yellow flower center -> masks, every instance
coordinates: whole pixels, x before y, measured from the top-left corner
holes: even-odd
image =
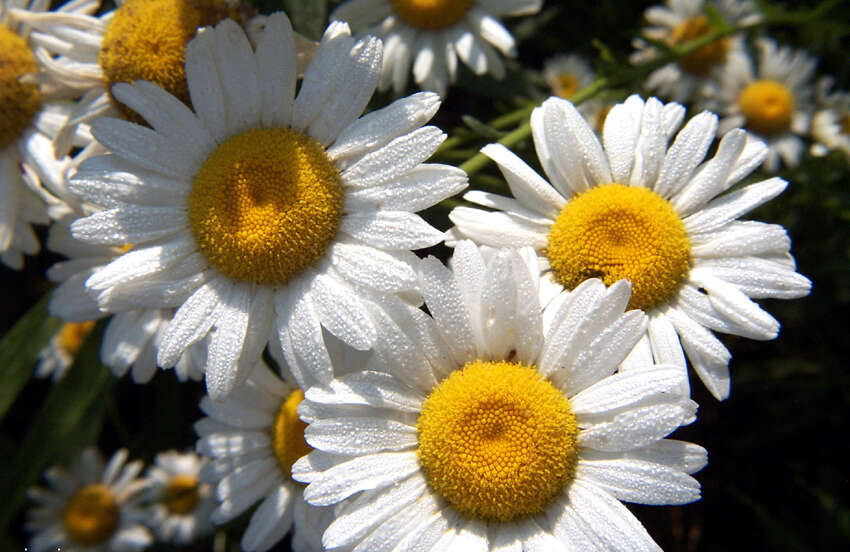
[[[556,95],[562,98],[568,99],[570,97],[579,89],[579,80],[577,76],[571,73],[561,73],[557,75],[555,85],[553,90]]]
[[[747,127],[755,133],[767,136],[780,134],[789,130],[794,110],[794,97],[788,88],[783,84],[773,80],[758,80],[748,85],[740,94],[738,98],[738,103],[742,112],[747,120]]]
[[[275,417],[271,432],[271,441],[272,449],[283,473],[286,477],[290,477],[292,465],[299,459],[313,450],[304,439],[304,431],[307,426],[299,417],[296,410],[298,405],[304,398],[303,392],[299,389],[295,389],[284,401]]]
[[[456,23],[462,19],[472,4],[472,0],[390,0],[394,10],[406,23],[416,28],[433,30],[448,27]]]
[[[99,55],[99,63],[103,71],[107,90],[119,82],[131,83],[137,80],[151,81],[180,99],[188,105],[190,101],[184,68],[186,44],[195,36],[197,28],[212,25],[228,17],[236,18],[236,10],[227,6],[226,0],[127,0],[114,14],[105,31]],[[116,102],[124,114],[134,120],[139,120],[138,116],[122,104]]]
[[[184,474],[178,474],[170,480],[165,490],[163,501],[171,514],[181,515],[185,515],[193,511],[199,502],[199,486],[197,478],[195,476]]]
[[[112,492],[107,486],[100,484],[92,484],[81,489],[72,496],[65,509],[63,516],[64,527],[68,536],[73,543],[82,546],[95,546],[103,543],[109,539],[117,528],[120,514],[118,505]]]
[[[337,169],[318,142],[289,128],[252,129],[232,137],[218,147],[205,162],[196,176],[188,201],[188,214],[190,226],[200,249],[214,267],[232,278],[264,284],[281,284],[320,258],[337,231],[342,210],[343,194]]]
[[[571,199],[562,210],[551,229],[545,251],[557,280],[570,291],[588,278],[601,278],[607,286],[621,279],[628,279],[633,286],[629,308],[647,310],[669,299],[689,273],[691,244],[683,223],[670,203],[646,188],[610,184],[592,189]]]
[[[76,323],[66,323],[59,329],[58,340],[59,347],[72,356],[76,355],[82,347],[88,335],[94,327],[96,321],[88,321]]]
[[[417,424],[419,441],[418,456],[424,473],[432,488],[465,516],[487,520],[507,521],[542,511],[574,476],[578,453],[577,444],[578,428],[568,400],[549,382],[543,379],[535,368],[516,363],[475,361],[454,372],[437,387],[425,401]]]
[[[23,39],[0,22],[0,150],[2,150],[16,139],[30,123],[42,105],[42,98],[36,84],[22,84],[19,80],[22,76],[36,72],[38,67],[33,54]]]
[[[723,37],[694,51],[680,58],[678,62],[681,68],[687,72],[699,75],[705,75],[714,67],[725,62],[730,44],[730,37]],[[673,31],[670,38],[670,43],[674,46],[700,38],[714,31],[705,15],[700,16],[686,20],[677,26]]]

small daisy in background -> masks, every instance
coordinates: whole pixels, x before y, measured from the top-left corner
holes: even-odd
[[[651,26],[642,31],[643,36],[654,41],[674,46],[697,39],[716,30],[705,12],[707,8],[715,10],[729,26],[747,25],[759,22],[762,16],[750,0],[668,0],[664,6],[653,6],[646,10],[644,17]],[[743,49],[743,37],[739,34],[724,37],[650,73],[643,86],[648,91],[668,100],[684,103],[696,101],[701,97],[703,87],[724,72],[726,63],[732,54]],[[658,49],[644,39],[638,38],[633,41],[637,50],[630,58],[631,63],[640,64],[651,62],[660,55]]]
[[[622,279],[630,280],[633,289],[628,308],[646,310],[650,320],[647,333],[629,358],[674,364],[685,370],[684,351],[709,391],[720,401],[730,393],[729,352],[711,331],[764,340],[776,338],[780,324],[751,299],[805,297],[812,284],[796,271],[786,230],[778,225],[737,219],[783,192],[788,182],[774,177],[724,193],[754,171],[768,156],[767,146],[741,129],[730,130],[722,139],[713,158],[704,160],[717,132],[717,116],[706,111],[693,117],[668,145],[685,116],[682,105],[633,96],[613,108],[606,119],[601,143],[573,105],[566,100],[551,98],[533,112],[531,122],[536,151],[548,182],[504,146],[492,143],[481,150],[497,163],[515,199],[481,191],[468,191],[463,198],[493,211],[458,206],[449,215],[456,227],[449,231],[447,244],[464,237],[489,246],[531,246],[539,253],[542,271],[541,301],[570,301],[571,292],[589,278],[600,278],[609,286]]]
[[[322,328],[361,351],[372,347],[377,333],[364,299],[369,292],[419,298],[412,250],[439,244],[444,235],[416,214],[467,187],[466,173],[451,166],[424,163],[446,138],[442,131],[426,124],[440,106],[436,93],[418,93],[360,117],[377,84],[381,65],[381,41],[371,36],[355,41],[346,23],[336,22],[328,27],[296,95],[296,53],[289,19],[281,12],[269,16],[258,47],[254,51],[241,28],[231,19],[200,31],[186,49],[186,75],[195,113],[161,88],[143,81],[113,86],[112,94],[143,116],[152,128],[112,118],[99,118],[93,125],[93,134],[112,153],[85,161],[69,183],[73,193],[104,209],[72,224],[73,237],[90,243],[134,247],[88,277],[85,287],[101,307],[118,301],[150,308],[178,308],[159,345],[157,363],[171,368],[186,350],[209,335],[205,382],[210,396],[220,400],[246,379],[272,336],[281,343],[292,373],[312,372],[318,381],[328,381],[332,372]]]
[[[247,552],[262,552],[271,549],[293,528],[293,542],[303,543],[301,550],[321,550],[318,540],[332,517],[332,508],[314,508],[304,503],[301,486],[292,479],[291,468],[296,461],[312,450],[303,438],[305,425],[298,417],[297,408],[303,399],[303,393],[290,376],[285,380],[278,377],[264,364],[260,364],[246,383],[239,387],[224,401],[214,401],[205,396],[199,406],[207,416],[194,425],[199,438],[196,447],[197,452],[209,460],[200,471],[201,480],[215,487],[215,497],[220,503],[212,514],[211,520],[217,524],[227,523],[259,502],[241,539],[241,547]],[[363,353],[351,351],[347,358],[341,344],[329,335],[333,358],[338,369],[349,366],[359,369]]]
[[[182,453],[175,451],[166,451],[156,455],[153,465],[148,468],[146,475],[151,484],[144,498],[150,503],[148,507],[148,523],[154,530],[159,540],[180,545],[189,544],[202,537],[212,533],[213,527],[210,516],[216,504],[211,486],[200,482],[198,477],[204,461],[192,452]]]
[[[811,136],[813,143],[811,147],[811,153],[816,156],[822,156],[833,150],[841,151],[850,159],[850,93],[843,91],[832,91],[833,79],[828,77],[820,80],[816,88],[817,110],[812,119]]]
[[[783,163],[789,168],[798,165],[806,149],[804,139],[808,135],[814,107],[812,99],[813,86],[812,79],[817,62],[803,51],[795,50],[786,46],[780,47],[772,39],[762,38],[757,41],[758,62],[756,67],[748,53],[741,52],[733,55],[717,83],[707,87],[705,97],[701,104],[722,116],[718,132],[722,135],[734,128],[742,127],[768,144],[768,154],[764,162],[764,171],[777,172]]]
[[[690,503],[700,498],[700,484],[690,476],[708,462],[704,448],[664,437],[695,418],[696,404],[676,391],[684,377],[676,367],[647,364],[628,372],[614,373],[645,330],[646,316],[640,311],[625,312],[631,287],[624,280],[607,289],[599,280],[588,280],[575,291],[572,300],[558,306],[547,331],[537,296],[537,275],[528,269],[534,251],[498,250],[486,256],[469,241],[458,243],[449,270],[432,256],[420,262],[419,273],[429,315],[412,308],[395,310],[396,333],[376,350],[386,364],[375,363],[365,371],[339,375],[328,385],[309,388],[298,411],[309,424],[303,435],[315,450],[294,464],[293,477],[307,484],[304,499],[317,506],[340,504],[338,515],[322,537],[325,548],[365,550],[607,550],[621,552],[659,550],[651,537],[621,501],[660,505]]]
[[[42,50],[30,27],[20,21],[23,16],[41,16],[49,6],[48,0],[5,0],[0,3],[0,261],[8,267],[19,270],[23,267],[23,254],[32,255],[39,251],[40,245],[32,228],[33,224],[47,224],[49,220],[45,206],[57,201],[44,188],[51,183],[61,181],[67,168],[67,158],[54,159],[51,141],[72,109],[60,101],[68,96],[65,88],[57,80],[38,78],[39,66],[37,60]],[[92,10],[91,2],[77,2],[67,11],[60,12],[60,17],[80,13],[88,13]],[[69,143],[73,142],[75,133],[71,132],[68,138]]]
[[[548,59],[544,62],[543,71],[543,76],[550,89],[552,95],[567,99],[580,90],[590,85],[595,80],[595,72],[583,56],[576,54],[563,54]],[[578,108],[584,117],[597,132],[601,132],[606,116],[615,103],[596,96],[581,103]]]
[[[379,90],[392,89],[397,96],[404,91],[411,69],[416,83],[422,90],[432,90],[445,98],[449,85],[456,81],[459,60],[466,65],[477,75],[491,74],[496,79],[503,80],[506,70],[500,55],[511,57],[516,55],[515,42],[508,30],[500,23],[499,18],[533,14],[540,10],[544,0],[520,0],[509,2],[502,0],[348,0],[331,13],[331,20],[347,21],[355,31],[363,30],[384,40],[384,61],[379,83]]]
[[[142,461],[126,462],[128,454],[126,450],[117,451],[105,466],[98,450],[91,448],[83,452],[69,471],[57,465],[49,468],[44,475],[50,489],[38,487],[29,490],[28,495],[37,505],[29,510],[25,527],[33,534],[27,548],[32,552],[109,552],[120,551],[133,552],[145,549],[153,542],[153,537],[142,523],[145,517],[140,507],[140,498],[149,484],[148,480],[137,477],[143,468]]]
[[[46,347],[40,352],[35,372],[36,377],[42,378],[51,377],[54,382],[62,380],[97,322],[95,320],[79,322],[65,322],[51,339]]]

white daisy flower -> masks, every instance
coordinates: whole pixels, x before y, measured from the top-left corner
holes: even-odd
[[[80,322],[65,322],[39,354],[38,361],[35,372],[36,377],[42,378],[51,377],[54,382],[63,379],[96,322],[92,320]]]
[[[141,461],[126,462],[128,454],[124,449],[114,454],[106,466],[97,450],[92,448],[85,450],[69,471],[59,466],[53,466],[44,473],[50,490],[38,487],[28,490],[28,496],[39,505],[29,511],[25,528],[34,533],[27,546],[30,552],[108,552],[120,550],[130,552],[144,549],[154,541],[151,534],[141,522],[145,517],[139,508],[140,498],[149,481],[138,478],[143,466]]]
[[[499,53],[513,58],[516,54],[515,42],[508,30],[500,23],[499,18],[526,15],[538,12],[543,4],[543,0],[350,0],[337,8],[331,15],[331,19],[346,21],[356,30],[362,29],[383,39],[385,43],[384,62],[379,84],[380,91],[392,87],[397,95],[405,89],[411,69],[416,83],[422,90],[432,90],[445,97],[448,85],[456,80],[459,59],[477,75],[490,74],[497,79],[503,79],[506,71]]]
[[[430,316],[410,306],[394,311],[395,332],[379,350],[387,364],[339,377],[327,385],[310,388],[298,411],[309,425],[303,435],[315,450],[293,466],[293,477],[308,484],[303,497],[314,506],[343,505],[323,537],[327,549],[364,550],[593,550],[624,551],[661,550],[620,501],[654,504],[684,504],[700,499],[700,484],[688,475],[702,468],[708,459],[703,447],[663,438],[693,417],[697,405],[675,391],[683,379],[678,368],[648,364],[627,373],[613,374],[646,329],[646,316],[640,311],[625,312],[630,285],[623,281],[607,289],[599,280],[588,280],[557,311],[547,332],[536,296],[537,279],[523,257],[534,259],[533,251],[500,250],[488,260],[466,240],[457,246],[450,271],[433,257],[421,261],[419,275]]]
[[[214,24],[228,17],[238,18],[240,0],[117,0],[118,7],[99,16],[91,15],[99,8],[100,0],[73,0],[62,7],[80,5],[80,9],[34,14],[13,10],[17,18],[32,28],[32,41],[39,46],[37,57],[42,74],[74,92],[74,97],[82,96],[62,132],[55,140],[56,152],[61,155],[70,151],[69,137],[77,124],[91,121],[100,116],[121,114],[141,123],[138,116],[111,97],[109,90],[115,83],[142,80],[154,82],[188,105],[189,97],[184,68],[186,43],[195,35],[197,28]]]
[[[628,308],[645,310],[650,317],[649,330],[634,352],[637,356],[686,368],[682,348],[713,396],[725,400],[730,388],[728,365],[731,355],[712,330],[757,339],[774,339],[780,324],[750,299],[799,297],[809,294],[810,281],[796,272],[788,235],[781,226],[737,219],[782,192],[788,183],[775,177],[723,194],[758,167],[767,155],[767,147],[737,128],[723,137],[713,158],[703,161],[717,130],[717,116],[706,111],[690,119],[668,148],[668,141],[684,119],[684,107],[633,96],[612,109],[605,122],[602,144],[570,102],[552,97],[532,113],[531,124],[537,154],[550,182],[543,179],[511,151],[495,143],[481,150],[498,164],[516,200],[475,190],[463,197],[494,211],[458,207],[449,216],[457,226],[449,233],[491,246],[531,246],[538,252],[543,270],[542,301],[568,300],[569,293],[589,277],[600,277],[608,285],[627,278],[634,288]]]
[[[580,90],[592,84],[595,78],[595,73],[584,57],[577,54],[568,54],[553,57],[544,62],[543,75],[553,95],[567,99]],[[605,118],[615,103],[596,96],[581,103],[578,107],[579,111],[597,132],[601,132]]]
[[[850,158],[850,93],[843,91],[831,91],[833,83],[833,78],[824,78],[819,81],[816,92],[818,102],[818,110],[812,118],[811,135],[814,142],[811,147],[812,154],[818,156],[826,155],[830,150],[839,150]]]
[[[15,270],[23,266],[23,254],[36,254],[40,247],[31,225],[49,223],[45,203],[57,201],[45,191],[44,187],[63,178],[67,159],[54,160],[51,139],[68,114],[70,108],[54,101],[62,96],[60,87],[53,81],[34,82],[38,66],[36,59],[40,50],[28,26],[19,21],[18,14],[41,15],[49,5],[48,0],[1,0],[0,5],[0,261]],[[73,141],[74,136],[72,132],[67,140]]]
[[[157,454],[154,465],[148,468],[146,476],[151,481],[151,486],[145,497],[150,503],[148,514],[149,525],[153,528],[160,540],[180,545],[190,544],[199,538],[211,533],[213,529],[210,517],[216,505],[211,486],[200,482],[199,475],[204,461],[193,452],[183,453],[168,451]]]
[[[208,415],[194,425],[199,438],[196,448],[198,453],[211,459],[200,471],[202,480],[215,486],[216,497],[221,503],[212,515],[212,522],[220,524],[233,519],[261,500],[242,538],[241,547],[248,552],[269,550],[294,527],[293,550],[321,550],[320,537],[332,517],[332,508],[313,508],[302,500],[302,487],[291,479],[291,466],[311,449],[304,440],[303,432],[305,425],[298,417],[295,409],[304,397],[299,387],[277,377],[264,364],[260,364],[245,384],[237,388],[225,401],[216,402],[205,396],[199,407]],[[340,343],[336,342],[331,351],[339,369],[348,364],[359,369],[364,353],[352,351],[346,356]]]
[[[804,137],[808,133],[813,109],[811,81],[817,61],[805,53],[786,47],[778,47],[775,41],[763,37],[757,43],[759,54],[758,69],[754,68],[751,57],[744,53],[732,55],[718,83],[707,88],[704,105],[721,115],[719,131],[721,135],[733,128],[743,127],[767,143],[769,150],[763,169],[770,172],[778,171],[782,162],[789,167],[797,166],[804,152]]]
[[[129,249],[110,245],[85,243],[72,237],[69,226],[80,215],[65,205],[64,213],[50,228],[46,248],[69,258],[52,265],[47,272],[47,278],[60,284],[53,290],[48,307],[49,314],[68,320],[41,355],[36,375],[42,378],[52,374],[54,380],[61,380],[97,319],[108,316],[86,292],[85,282],[97,269],[106,265]],[[149,382],[156,372],[156,354],[158,344],[173,315],[173,309],[135,309],[119,312],[106,325],[101,345],[101,362],[109,367],[116,377],[121,377],[130,370],[134,383]],[[198,380],[203,376],[203,352],[196,345],[181,357],[174,368],[179,381]]]
[[[440,106],[436,94],[418,93],[358,119],[377,83],[381,60],[381,42],[369,36],[355,43],[346,24],[337,22],[328,28],[295,98],[295,54],[289,21],[282,12],[269,17],[259,48],[254,53],[241,29],[230,19],[200,33],[187,47],[187,78],[196,114],[151,83],[117,84],[112,93],[144,116],[154,129],[103,117],[93,124],[94,135],[114,153],[85,162],[69,186],[84,198],[107,209],[72,224],[74,236],[90,243],[135,245],[134,249],[97,271],[85,284],[103,309],[117,303],[144,302],[148,308],[180,305],[159,346],[158,361],[162,367],[172,366],[187,347],[211,334],[206,375],[208,390],[214,398],[224,398],[237,383],[246,379],[272,333],[279,336],[290,367],[298,375],[310,370],[320,382],[331,378],[331,367],[322,336],[322,327],[357,349],[369,349],[377,334],[358,288],[414,296],[418,293],[411,250],[438,244],[444,236],[414,213],[466,188],[466,174],[446,165],[422,164],[446,138],[438,128],[424,125]]]
[[[657,42],[662,42],[674,46],[700,38],[715,30],[705,12],[707,6],[717,10],[729,26],[754,24],[761,20],[762,16],[750,0],[668,0],[664,6],[653,6],[646,10],[644,17],[652,25],[642,31],[643,36]],[[732,54],[743,49],[743,38],[739,35],[731,35],[718,40],[650,73],[644,85],[644,89],[671,100],[684,103],[697,100],[706,84],[715,80],[725,71],[726,62]],[[630,58],[632,63],[641,64],[653,61],[661,55],[658,49],[644,39],[638,38],[633,42],[637,50]]]

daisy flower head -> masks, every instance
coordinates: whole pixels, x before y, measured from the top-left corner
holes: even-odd
[[[37,377],[52,375],[54,380],[62,379],[96,320],[109,316],[89,295],[85,288],[85,281],[99,268],[106,265],[131,248],[104,244],[92,244],[75,239],[70,233],[70,224],[81,215],[65,204],[61,209],[63,213],[50,228],[47,241],[47,249],[65,256],[66,260],[55,263],[47,272],[48,279],[59,284],[52,293],[48,306],[49,313],[67,321],[41,354],[36,372]],[[100,359],[118,378],[130,371],[134,382],[147,383],[155,375],[157,346],[174,313],[172,308],[135,308],[113,304],[119,311],[105,326],[101,347]],[[196,345],[180,358],[175,367],[175,373],[182,382],[190,379],[199,380],[203,375],[200,345]],[[54,213],[61,212],[58,205]]]
[[[757,339],[774,339],[780,324],[751,300],[761,298],[794,298],[809,294],[810,281],[796,272],[788,235],[781,226],[737,219],[781,193],[788,183],[776,177],[726,192],[759,166],[767,155],[767,147],[740,129],[731,130],[722,138],[712,159],[703,160],[716,135],[717,117],[706,111],[695,116],[668,142],[684,120],[684,107],[632,96],[612,109],[606,120],[601,143],[570,101],[551,98],[533,112],[531,120],[534,143],[548,182],[508,149],[494,143],[481,150],[497,163],[516,199],[478,191],[468,192],[464,198],[492,210],[458,207],[451,212],[451,240],[462,236],[490,246],[531,246],[537,251],[542,267],[542,301],[568,301],[571,292],[589,278],[600,278],[609,286],[624,278],[633,284],[629,308],[645,310],[650,318],[648,331],[634,353],[685,368],[684,350],[700,378],[717,399],[726,399],[730,389],[728,365],[731,355],[712,330]]]
[[[646,10],[644,17],[651,26],[641,31],[645,38],[675,46],[700,38],[716,30],[705,12],[707,8],[714,9],[729,26],[754,24],[761,20],[761,15],[750,0],[668,0],[664,6],[653,6]],[[699,98],[705,85],[718,77],[724,70],[725,65],[730,56],[743,48],[743,39],[739,34],[724,37],[650,73],[644,85],[645,89],[667,99],[682,103],[693,101]],[[633,41],[637,51],[630,56],[632,63],[642,64],[655,60],[660,54],[657,48],[642,38]]]
[[[252,515],[241,542],[242,549],[251,552],[269,550],[293,528],[294,550],[321,550],[320,537],[332,516],[332,508],[314,508],[305,503],[302,496],[302,486],[292,480],[291,466],[311,449],[304,439],[305,424],[299,419],[296,409],[303,399],[303,391],[289,379],[281,379],[264,364],[260,364],[245,384],[239,387],[224,401],[214,401],[205,396],[199,407],[207,416],[195,424],[199,439],[196,446],[198,453],[209,460],[200,471],[200,480],[214,486],[216,498],[220,503],[210,517],[215,524],[227,523],[260,501],[259,506]],[[338,341],[333,343],[331,355],[339,369],[349,364],[359,366],[365,353],[352,351],[347,357]]]
[[[719,131],[723,134],[733,128],[742,127],[767,143],[769,149],[764,164],[764,171],[777,172],[783,162],[788,167],[797,166],[804,152],[804,136],[808,135],[813,110],[812,93],[812,78],[817,61],[802,51],[798,51],[786,46],[781,48],[772,39],[762,38],[757,41],[758,63],[755,68],[752,59],[747,53],[742,52],[730,57],[729,63],[718,82],[706,88],[705,106],[717,112],[721,117]]]
[[[155,531],[160,540],[180,545],[186,545],[212,532],[213,528],[210,517],[216,503],[210,485],[199,482],[199,474],[204,461],[197,455],[191,452],[167,451],[157,454],[153,466],[148,468],[146,476],[150,481],[151,485],[146,494],[146,498],[151,504],[148,508],[148,523]]]
[[[833,78],[823,78],[818,83],[816,93],[818,108],[812,119],[811,132],[811,137],[814,142],[811,148],[812,153],[817,156],[824,156],[831,150],[839,150],[850,158],[850,93],[843,91],[832,91]]]
[[[331,13],[331,19],[346,21],[356,30],[366,29],[385,41],[384,61],[379,84],[381,90],[392,88],[397,95],[405,89],[411,68],[415,82],[422,90],[432,90],[445,97],[448,86],[456,81],[459,59],[477,75],[491,74],[497,80],[505,77],[505,66],[500,54],[511,57],[516,55],[515,42],[508,30],[500,23],[499,18],[533,14],[539,11],[543,4],[543,0],[523,0],[508,2],[501,0],[348,0]]]
[[[108,552],[118,550],[132,552],[144,549],[153,542],[153,537],[142,523],[144,517],[139,504],[149,481],[138,477],[143,466],[141,461],[126,462],[128,454],[126,450],[117,451],[105,466],[98,450],[91,448],[84,451],[69,470],[59,466],[50,467],[44,474],[50,489],[36,487],[29,490],[28,495],[38,505],[29,511],[25,527],[34,534],[28,544],[28,550],[35,552]]]
[[[416,296],[417,288],[412,250],[437,244],[444,236],[414,213],[462,190],[467,185],[464,171],[448,166],[423,163],[445,139],[442,131],[426,124],[440,105],[435,93],[417,93],[360,118],[377,84],[381,62],[381,41],[369,36],[355,42],[345,22],[329,25],[295,97],[296,75],[294,40],[290,24],[283,12],[270,16],[255,52],[237,24],[229,19],[202,31],[188,44],[186,70],[189,91],[196,113],[152,83],[117,84],[111,93],[144,116],[152,129],[112,118],[99,118],[92,127],[95,135],[112,153],[85,161],[69,186],[84,199],[105,209],[72,224],[74,237],[94,244],[134,244],[134,248],[94,273],[85,284],[103,309],[116,302],[144,302],[146,307],[178,307],[159,345],[157,360],[162,367],[171,367],[188,347],[209,335],[206,376],[210,396],[221,399],[248,376],[272,334],[280,340],[291,369],[300,377],[308,371],[321,382],[332,376],[322,328],[361,351],[371,347],[377,334],[359,289]]]
[[[40,82],[35,78],[38,68],[36,57],[39,50],[30,28],[16,16],[20,14],[40,15],[49,6],[47,1],[3,0],[0,4],[0,261],[11,268],[20,269],[23,264],[23,254],[33,255],[39,251],[40,245],[32,228],[32,224],[48,224],[45,202],[56,201],[42,188],[45,183],[63,178],[63,163],[54,159],[51,140],[58,121],[67,116],[67,108],[55,101],[60,95],[56,83],[48,80]]]
[[[613,374],[645,330],[646,316],[640,311],[625,312],[630,285],[623,281],[608,289],[598,280],[588,280],[554,314],[547,332],[536,296],[538,277],[529,268],[535,263],[534,251],[500,250],[486,256],[468,240],[458,243],[450,269],[431,256],[420,263],[419,275],[430,316],[411,307],[393,312],[398,331],[378,352],[384,361],[308,389],[298,411],[309,424],[303,435],[315,450],[294,464],[293,477],[308,484],[303,495],[310,504],[325,506],[341,503],[337,516],[323,536],[327,549],[382,550],[498,550],[507,549],[639,551],[659,548],[620,501],[654,504],[685,504],[700,498],[699,483],[689,475],[706,464],[704,448],[664,437],[692,419],[697,405],[676,391],[683,377],[678,368],[648,364],[627,373]]]

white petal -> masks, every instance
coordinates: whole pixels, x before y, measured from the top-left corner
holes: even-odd
[[[365,371],[346,375],[332,380],[328,386],[314,386],[306,391],[304,397],[312,401],[330,404],[355,404],[372,406],[378,408],[391,408],[413,413],[417,413],[421,410],[422,399],[405,386],[399,383],[394,376],[381,372]]]
[[[196,342],[205,336],[214,323],[213,313],[220,301],[224,299],[229,284],[223,276],[207,283],[198,289],[177,311],[163,334],[159,347],[157,359],[158,364],[164,367],[170,367],[174,365],[182,354],[191,344]]]
[[[71,227],[75,238],[91,243],[106,244],[138,244],[165,237],[187,229],[188,220],[184,209],[171,207],[137,207],[128,205],[115,209],[100,211],[74,222]]]
[[[218,23],[214,31],[216,61],[219,69],[219,74],[224,100],[224,107],[231,135],[240,133],[256,127],[260,121],[262,106],[262,99],[257,70],[257,63],[250,43],[244,32],[234,20],[227,18]]]
[[[419,470],[419,463],[415,452],[394,452],[359,457],[331,468],[308,485],[304,492],[304,498],[311,504],[318,506],[330,505],[340,501],[357,492],[383,488],[403,480]]]
[[[336,270],[348,280],[357,284],[381,291],[394,293],[399,292],[416,290],[418,284],[415,269],[418,260],[415,255],[407,251],[385,251],[361,244],[338,241],[331,245],[329,252],[330,261]]]
[[[700,496],[700,485],[695,479],[681,471],[649,462],[627,459],[595,460],[579,459],[575,477],[591,482],[620,500],[637,503],[654,505],[685,504],[698,500]]]
[[[345,195],[344,212],[348,212],[386,209],[415,212],[431,207],[446,198],[458,193],[467,187],[468,179],[465,171],[446,165],[422,163],[405,174],[385,183],[365,188],[350,188]]]
[[[436,323],[437,331],[451,350],[456,362],[460,364],[474,360],[476,356],[474,337],[470,317],[458,287],[454,280],[452,272],[445,267],[435,258],[430,256],[420,262],[419,277],[423,295],[429,310]]]
[[[204,125],[210,132],[216,142],[221,143],[230,136],[225,107],[226,103],[224,91],[219,76],[219,71],[215,59],[215,38],[213,29],[199,29],[194,38],[187,44],[185,55],[186,60],[185,67],[186,77],[192,106]]]
[[[632,95],[622,104],[618,104],[612,107],[605,119],[603,131],[603,139],[604,145],[612,171],[613,181],[622,184],[628,184],[635,158],[635,151],[640,131],[644,102],[638,95]]]
[[[749,185],[739,190],[724,195],[708,203],[706,207],[683,220],[686,230],[690,233],[704,232],[716,229],[774,198],[787,188],[787,181],[775,177],[764,181]]]
[[[649,404],[620,412],[608,421],[601,422],[579,432],[579,445],[601,451],[618,452],[641,447],[665,437],[681,425],[690,415],[695,406],[691,401],[674,396],[660,396]]]
[[[263,127],[288,127],[292,119],[292,112],[297,78],[296,71],[296,49],[293,31],[289,19],[283,11],[272,13],[266,20],[265,28],[255,53],[262,98],[262,110],[261,119]]]
[[[205,382],[208,393],[214,400],[224,399],[239,381],[239,360],[241,356],[249,322],[251,298],[251,285],[239,282],[233,285],[225,297],[220,298],[221,302],[217,308],[219,312],[208,350]]]
[[[747,132],[741,129],[734,129],[723,137],[713,158],[700,168],[689,183],[673,199],[672,203],[678,214],[683,217],[688,215],[701,207],[709,200],[726,190],[730,184],[729,177],[736,161],[743,151],[747,141]]]
[[[393,140],[379,149],[369,152],[356,162],[341,172],[341,176],[344,186],[356,188],[375,186],[387,183],[403,175],[423,162],[434,153],[447,136],[439,129],[432,126],[427,126],[412,131]]]
[[[673,196],[687,184],[694,170],[703,160],[714,139],[717,127],[717,116],[709,112],[702,112],[692,118],[680,132],[666,154],[657,182],[653,188],[655,192],[665,198],[669,198]]]
[[[681,374],[679,370],[663,367],[648,367],[644,369],[611,375],[579,393],[569,400],[574,413],[579,416],[584,415],[602,414],[611,411],[631,406],[660,393],[667,393],[676,388],[681,383]]]
[[[666,145],[666,137],[663,125],[663,106],[656,98],[649,98],[644,105],[641,120],[641,130],[635,148],[635,156],[630,181],[631,186],[640,186],[652,189],[656,182],[664,160]]]
[[[121,206],[128,203],[137,205],[168,206],[183,205],[191,189],[190,183],[181,179],[170,178],[155,172],[132,167],[115,155],[105,155],[87,159],[81,164],[77,172],[69,181],[68,188],[82,199],[106,208]]]
[[[431,226],[418,215],[402,211],[387,211],[358,212],[343,216],[340,222],[340,230],[352,237],[375,247],[392,250],[418,249],[435,245],[443,240],[443,234]]]
[[[330,381],[333,375],[333,369],[322,334],[321,324],[315,307],[305,285],[290,285],[288,289],[276,295],[277,328],[285,357],[291,371],[302,388],[307,388],[316,381],[324,383]]]
[[[558,215],[566,203],[565,199],[547,182],[516,155],[501,144],[496,143],[485,146],[481,151],[497,163],[501,172],[505,178],[512,193],[517,200],[527,208],[535,211],[553,219]]]
[[[172,139],[164,136],[146,127],[127,121],[105,117],[96,120],[92,127],[92,132],[97,140],[123,159],[142,167],[168,176],[191,181],[200,167],[197,161],[186,155],[182,147]]]
[[[335,419],[331,418],[312,422],[305,431],[305,438],[310,445],[321,450],[335,454],[353,455],[374,454],[387,451],[398,451],[415,448],[418,442],[416,428],[396,421],[380,418],[371,418]]]

